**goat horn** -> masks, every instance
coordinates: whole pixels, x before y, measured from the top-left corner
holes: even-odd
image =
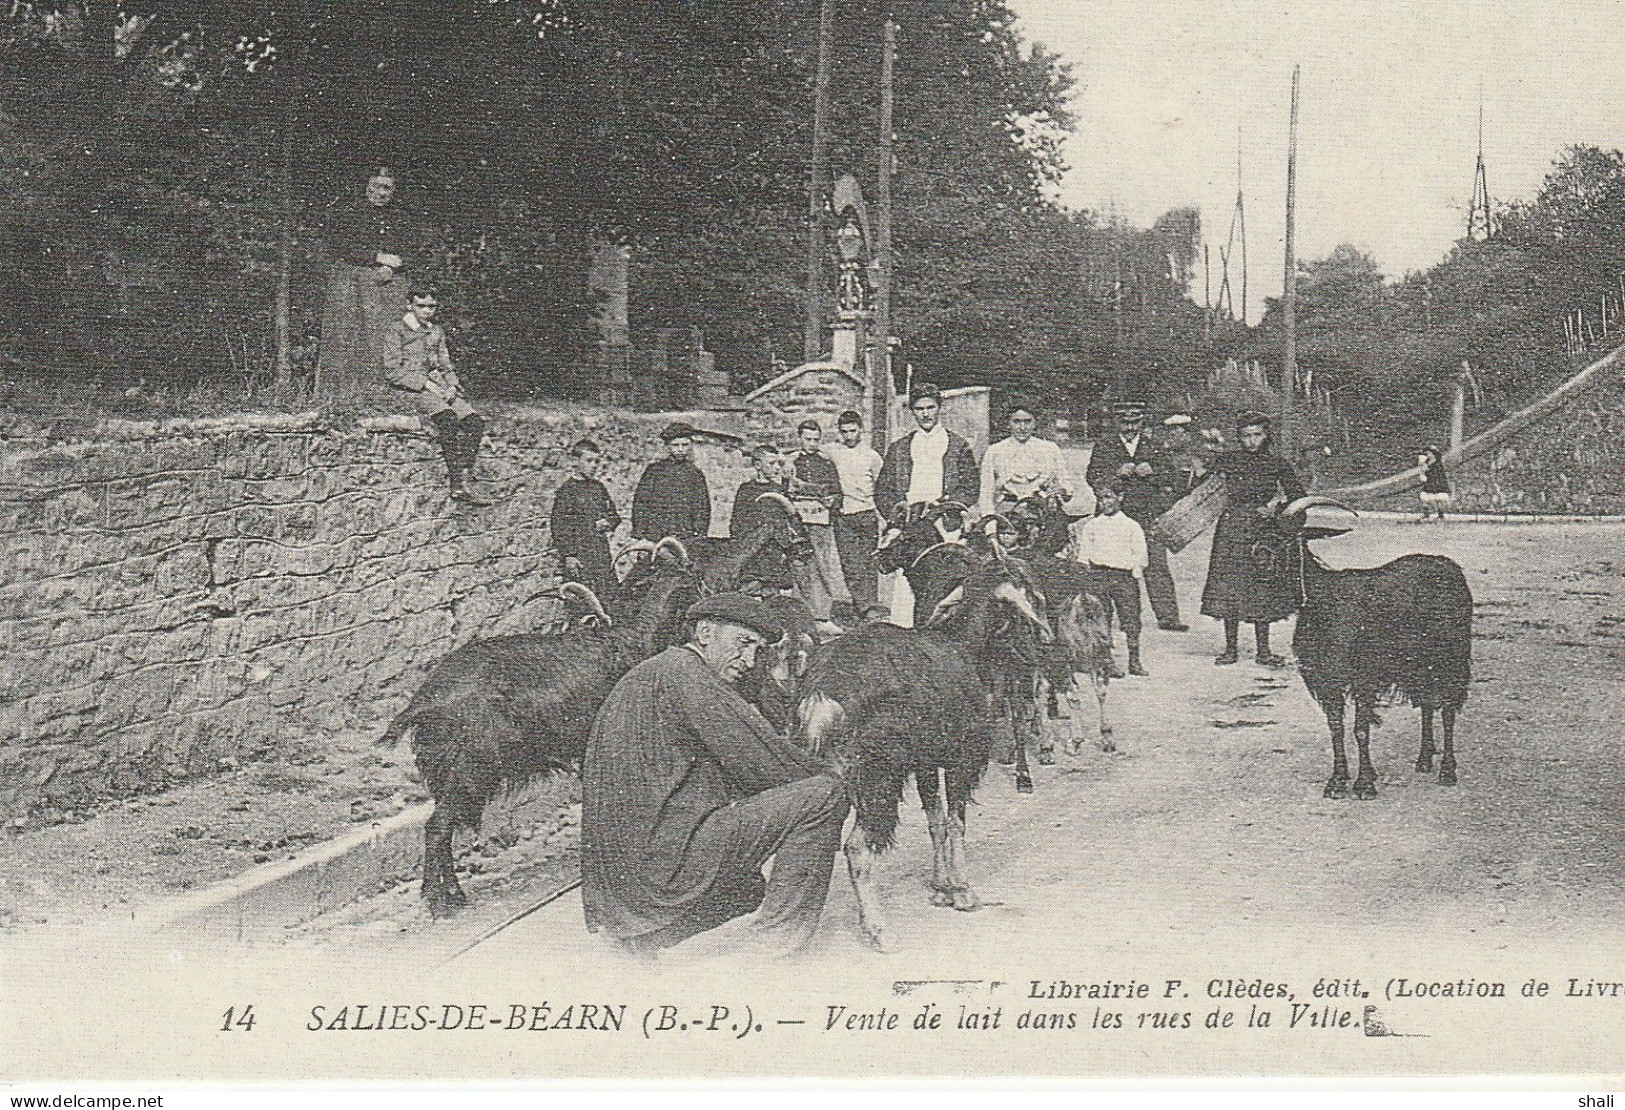
[[[794,516],[798,515],[795,506],[785,495],[771,491],[758,494],[755,499],[758,503],[765,501],[781,506],[787,514]]]
[[[610,626],[613,622],[595,592],[584,584],[576,582],[564,582],[559,587],[560,597],[574,597],[586,604],[594,617],[605,627]]]
[[[1322,495],[1306,495],[1291,502],[1282,509],[1282,516],[1290,516],[1302,513],[1312,507],[1321,506],[1337,508],[1358,515],[1355,510],[1343,503],[1333,498]]]
[[[652,547],[652,555],[657,558],[662,551],[674,551],[681,565],[685,567],[690,565],[690,556],[686,547],[680,540],[673,536],[668,536],[663,538]]]

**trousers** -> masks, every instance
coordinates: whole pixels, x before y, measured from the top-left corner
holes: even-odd
[[[844,785],[832,775],[818,775],[773,788],[717,810],[699,826],[688,850],[696,860],[722,859],[711,896],[657,936],[638,938],[637,947],[680,945],[675,951],[683,956],[744,955],[768,958],[790,954],[804,946],[816,930],[829,889],[834,859],[840,848],[842,830],[849,807]],[[760,871],[769,858],[773,859],[770,877],[764,882]]]
[[[484,419],[474,412],[459,416],[450,408],[431,414],[428,419],[433,426],[444,458],[452,489],[460,488],[475,464],[485,429]]]
[[[829,620],[832,615],[833,604],[837,601],[851,602],[852,598],[843,576],[841,559],[832,525],[809,525],[807,529],[812,550],[811,558],[805,563],[793,565],[796,592],[808,607],[815,620]]]
[[[1140,583],[1129,570],[1089,564],[1087,572],[1090,591],[1109,605],[1108,617],[1115,613],[1116,622],[1131,642],[1137,641],[1142,631]]]
[[[840,563],[853,605],[860,615],[878,603],[878,575],[874,551],[879,538],[879,525],[878,514],[872,510],[849,514],[836,514],[833,523],[834,534]]]

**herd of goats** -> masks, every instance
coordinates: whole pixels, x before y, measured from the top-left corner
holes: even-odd
[[[847,785],[856,819],[845,849],[865,935],[879,948],[888,937],[870,863],[893,843],[903,791],[913,776],[935,846],[931,901],[966,911],[980,904],[965,875],[966,806],[1002,735],[1011,748],[1018,791],[1032,791],[1026,748],[1037,739],[1039,760],[1052,760],[1039,723],[1042,698],[1071,700],[1069,755],[1082,747],[1085,692],[1095,695],[1101,750],[1116,750],[1105,703],[1113,665],[1109,611],[1091,591],[1088,571],[1061,553],[1066,528],[1034,505],[1015,546],[964,529],[963,515],[950,505],[887,537],[879,552],[881,570],[904,572],[916,600],[914,628],[874,621],[819,644],[812,621],[790,596],[773,596],[790,630],[742,691],[786,734],[822,756]],[[472,641],[443,658],[380,740],[389,744],[409,735],[419,770],[435,804],[426,831],[422,894],[436,918],[467,904],[454,872],[453,833],[478,828],[489,801],[537,776],[578,767],[597,711],[619,679],[637,663],[684,639],[686,610],[703,595],[780,581],[789,563],[811,555],[807,532],[789,499],[765,493],[768,510],[749,534],[729,540],[637,542],[617,556],[618,586],[604,599],[576,582],[556,591],[577,616],[548,631]],[[1345,703],[1352,700],[1359,765],[1351,793],[1362,800],[1377,795],[1368,737],[1379,701],[1396,693],[1423,712],[1418,773],[1433,770],[1435,711],[1443,714],[1442,785],[1455,784],[1454,723],[1470,686],[1472,597],[1460,566],[1444,556],[1412,554],[1373,569],[1333,570],[1308,551],[1310,542],[1349,530],[1307,524],[1308,508],[1337,503],[1312,495],[1284,507],[1279,519],[1292,536],[1302,600],[1292,644],[1307,688],[1328,717],[1335,760],[1325,796],[1348,797],[1351,786],[1345,747]]]

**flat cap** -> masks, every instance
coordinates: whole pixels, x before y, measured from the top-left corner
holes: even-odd
[[[701,600],[687,610],[687,617],[692,620],[707,619],[738,625],[758,632],[770,642],[777,642],[785,635],[784,626],[775,613],[762,601],[741,592],[723,592]]]
[[[1145,403],[1137,400],[1125,400],[1116,402],[1111,405],[1111,410],[1115,415],[1127,417],[1139,417],[1144,415]]]
[[[1248,411],[1237,415],[1236,426],[1238,430],[1250,427],[1270,427],[1272,422],[1267,414],[1257,411]]]
[[[697,434],[696,430],[689,424],[685,422],[674,422],[666,427],[661,433],[660,438],[667,443],[680,438],[695,438]]]
[[[1189,426],[1192,422],[1192,418],[1190,415],[1181,413],[1168,416],[1163,422],[1164,426],[1173,427]]]

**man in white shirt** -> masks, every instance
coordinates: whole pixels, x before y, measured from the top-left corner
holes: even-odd
[[[826,446],[825,453],[835,466],[840,480],[841,500],[833,521],[837,550],[856,614],[861,618],[875,617],[878,608],[878,583],[874,552],[879,536],[879,518],[875,504],[875,487],[883,462],[882,456],[864,441],[863,416],[855,410],[846,410],[839,415],[837,426],[839,442]]]
[[[1115,484],[1104,482],[1094,490],[1097,500],[1097,514],[1074,527],[1074,551],[1077,561],[1088,568],[1091,591],[1113,610],[1127,640],[1128,656],[1128,674],[1143,677],[1148,673],[1143,667],[1140,650],[1141,622],[1140,584],[1148,563],[1146,539],[1140,524],[1121,511],[1121,496]]]
[[[990,446],[984,456],[981,471],[980,509],[984,514],[1004,511],[1019,501],[1036,494],[1048,494],[1062,501],[1070,497],[1065,478],[1065,464],[1059,448],[1053,441],[1035,435],[1037,417],[1032,405],[1019,401],[1008,412],[1009,437]]]

